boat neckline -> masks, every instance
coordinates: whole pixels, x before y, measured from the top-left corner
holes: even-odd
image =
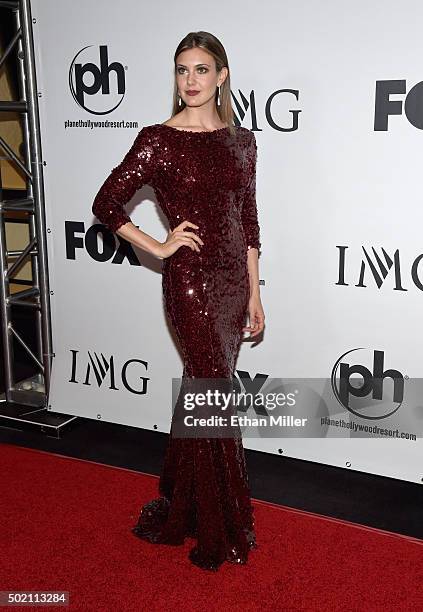
[[[216,130],[207,130],[195,131],[180,129],[174,127],[163,123],[157,123],[154,125],[164,127],[176,132],[183,132],[189,134],[213,134],[227,130],[229,130],[229,126],[224,127],[215,129]]]

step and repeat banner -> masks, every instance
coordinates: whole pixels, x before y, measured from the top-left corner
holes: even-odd
[[[257,142],[257,198],[262,244],[259,266],[266,327],[260,342],[244,341],[234,375],[240,390],[285,397],[270,428],[267,419],[275,406],[252,404],[243,413],[244,447],[410,481],[422,482],[423,362],[423,267],[421,157],[423,120],[422,3],[408,0],[401,4],[390,0],[351,3],[346,0],[263,2],[200,3],[189,0],[173,5],[168,2],[71,0],[32,0],[45,184],[54,353],[49,410],[166,432],[172,417],[172,380],[182,375],[182,362],[174,332],[166,319],[162,296],[161,261],[107,231],[91,213],[92,200],[110,171],[121,162],[141,128],[170,118],[173,86],[173,54],[180,40],[190,31],[207,30],[221,39],[229,57],[233,106],[239,124],[253,131]],[[152,188],[145,184],[125,207],[133,222],[161,242],[169,230]]]

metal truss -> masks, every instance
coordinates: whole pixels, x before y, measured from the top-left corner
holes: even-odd
[[[23,137],[23,163],[4,139],[0,137],[0,151],[15,164],[26,180],[26,195],[21,198],[5,200],[0,176],[0,264],[1,274],[0,285],[1,327],[4,351],[3,355],[5,384],[5,393],[0,398],[0,416],[9,420],[41,425],[38,413],[47,409],[53,352],[52,347],[49,280],[46,241],[46,230],[41,145],[33,38],[30,0],[0,0],[0,9],[11,9],[16,30],[0,59],[0,69],[12,53],[17,53],[19,101],[0,101],[0,113],[14,111],[21,117]],[[36,347],[33,351],[14,323],[14,305],[33,310],[35,314],[36,334]],[[8,250],[4,223],[22,222],[22,217],[28,225],[28,242],[23,250]],[[14,342],[19,342],[35,366],[36,375],[28,379],[17,381],[14,360]],[[10,286],[15,275],[28,260],[31,262],[32,282],[27,288],[11,293]],[[26,213],[14,220],[12,212]]]

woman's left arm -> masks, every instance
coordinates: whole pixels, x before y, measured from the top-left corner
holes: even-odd
[[[260,296],[258,262],[261,253],[260,232],[257,209],[256,198],[256,174],[257,146],[254,133],[250,131],[251,137],[247,150],[247,184],[244,195],[241,214],[242,218],[242,223],[247,245],[247,259],[250,289],[250,296],[248,308],[250,325],[242,329],[246,332],[251,332],[250,337],[256,336],[263,331],[265,318]]]

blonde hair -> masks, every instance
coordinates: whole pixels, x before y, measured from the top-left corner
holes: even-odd
[[[234,114],[231,103],[230,73],[227,56],[224,48],[222,44],[213,34],[203,31],[191,32],[186,35],[179,44],[174,55],[174,70],[176,76],[176,70],[177,58],[180,53],[187,49],[198,47],[202,48],[206,51],[215,59],[217,73],[225,66],[228,70],[228,74],[224,81],[220,87],[220,105],[217,105],[218,92],[218,88],[216,88],[215,102],[217,111],[222,122],[228,124],[231,135],[235,135],[235,129],[233,124],[234,118]],[[174,116],[183,110],[186,106],[185,102],[181,98],[181,106],[179,102],[178,90],[175,77],[174,83],[173,102],[171,116]]]

